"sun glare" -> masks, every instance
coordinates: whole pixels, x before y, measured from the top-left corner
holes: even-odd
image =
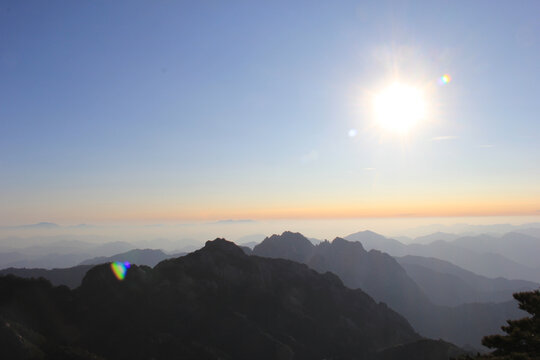
[[[426,106],[422,92],[417,88],[399,83],[395,83],[384,89],[373,98],[373,107],[376,123],[385,130],[400,134],[408,133],[420,121],[425,117],[426,110]]]

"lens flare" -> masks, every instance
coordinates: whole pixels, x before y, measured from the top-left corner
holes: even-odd
[[[452,81],[450,74],[444,74],[444,75],[440,77],[439,82],[441,85],[445,85]]]
[[[111,270],[118,280],[123,280],[125,277],[127,270],[130,266],[130,263],[126,261],[127,262],[112,262],[111,265]]]

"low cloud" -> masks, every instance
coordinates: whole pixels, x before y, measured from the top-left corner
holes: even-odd
[[[240,219],[236,220],[232,219],[228,219],[224,220],[221,220],[209,223],[210,224],[230,224],[247,223],[255,223],[255,221],[250,219]]]
[[[55,223],[47,222],[40,222],[40,223],[11,226],[6,226],[0,227],[1,229],[14,230],[32,230],[37,229],[41,230],[52,229],[57,229],[61,228],[61,226]]]

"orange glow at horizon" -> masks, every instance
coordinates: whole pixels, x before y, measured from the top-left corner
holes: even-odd
[[[178,221],[182,220],[193,221],[213,221],[227,219],[275,220],[286,219],[335,219],[358,218],[406,218],[429,217],[521,216],[530,215],[538,215],[540,207],[540,199],[510,202],[491,200],[473,202],[465,201],[449,201],[436,203],[422,202],[411,203],[401,202],[373,204],[316,204],[292,206],[262,206],[258,207],[212,208],[180,209],[170,208],[165,211],[156,210],[138,211],[134,209],[125,212],[101,213],[105,216],[93,220],[110,222],[119,221]]]

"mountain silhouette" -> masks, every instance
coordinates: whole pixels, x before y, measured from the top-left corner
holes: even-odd
[[[253,254],[256,255],[273,258],[283,258],[302,263],[306,262],[310,258],[315,247],[308,239],[301,234],[288,231],[284,231],[281,235],[273,235],[264,239],[260,244],[256,245],[253,249]]]
[[[117,261],[123,262],[127,261],[133,264],[142,265],[153,267],[160,262],[164,260],[172,257],[176,257],[186,255],[183,253],[181,254],[169,255],[165,253],[161,250],[149,249],[134,249],[129,251],[111,256],[105,257],[106,256],[98,257],[86,260],[80,263],[80,265],[95,265],[99,264],[112,262]]]
[[[486,235],[482,235],[475,237],[461,237],[452,241],[437,240],[427,244],[404,244],[394,239],[385,238],[384,236],[367,231],[363,231],[346,236],[345,239],[352,241],[360,241],[366,249],[376,249],[398,257],[411,255],[436,258],[450,262],[460,267],[480,275],[493,278],[500,277],[511,279],[521,279],[540,283],[540,269],[536,266],[532,267],[514,260],[506,256],[503,250],[497,250],[497,243],[501,244],[501,249],[515,248],[508,252],[522,259],[527,258],[530,263],[536,261],[535,255],[540,251],[540,239],[521,234],[509,234],[492,243],[485,239],[495,239]],[[526,251],[520,250],[521,243]],[[516,239],[516,243],[512,243],[511,239]]]
[[[513,302],[494,304],[466,304],[456,307],[446,307],[433,304],[422,290],[393,257],[376,250],[366,251],[360,242],[354,242],[339,238],[330,242],[326,241],[316,246],[308,246],[309,241],[300,234],[286,232],[282,235],[273,235],[254,248],[253,254],[273,258],[284,258],[303,262],[319,272],[332,272],[339,276],[345,285],[354,289],[362,289],[376,300],[387,304],[406,318],[421,335],[433,338],[441,338],[459,345],[470,344],[479,348],[481,338],[486,334],[498,332],[508,318],[518,318],[521,314]],[[290,258],[287,253],[291,248],[293,252]]]
[[[99,265],[89,270],[79,288],[55,287],[45,280],[29,280],[8,276],[0,277],[0,346],[0,356],[13,359],[24,358],[24,354],[43,354],[45,358],[84,359],[172,359],[364,359],[374,360],[403,358],[384,351],[408,344],[408,351],[418,355],[425,347],[424,342],[404,318],[383,304],[377,304],[366,292],[346,288],[338,277],[330,273],[321,274],[302,264],[282,259],[272,259],[246,255],[242,249],[223,239],[206,242],[205,247],[183,257],[162,261],[153,268],[133,265],[128,269],[124,280],[120,281],[114,276],[108,264]],[[434,347],[446,347],[434,341],[427,341]],[[449,359],[446,355],[431,359]]]
[[[441,231],[430,234],[421,236],[420,236],[410,240],[409,243],[422,244],[427,244],[440,240],[447,241],[452,241],[460,237],[460,235],[459,235],[451,233],[439,232]]]
[[[20,248],[10,248],[0,253],[0,268],[43,268],[47,269],[64,268],[75,266],[88,259],[99,256],[108,256],[112,254],[122,253],[135,248],[132,244],[121,241],[110,242],[99,244],[79,240],[59,239],[56,237],[52,237],[52,242],[39,243]],[[32,242],[38,241],[34,239]]]
[[[22,268],[9,268],[0,270],[0,275],[6,275],[11,274],[23,278],[34,278],[36,279],[43,278],[49,281],[56,286],[64,285],[70,288],[75,288],[79,286],[87,272],[93,265],[79,265],[71,268],[55,269],[44,269],[36,268],[30,269]]]
[[[11,274],[25,278],[44,278],[48,280],[55,286],[65,285],[71,288],[75,288],[79,286],[87,272],[94,265],[117,261],[122,262],[128,262],[132,264],[144,265],[152,267],[161,261],[168,258],[186,255],[183,253],[169,255],[160,250],[144,249],[135,249],[122,253],[107,257],[97,257],[83,261],[80,265],[66,268],[53,269],[33,268],[9,268],[0,270],[1,275]]]
[[[420,287],[433,303],[440,305],[454,306],[474,302],[504,302],[513,299],[512,294],[517,292],[528,291],[538,288],[538,283],[522,280],[510,280],[503,278],[490,278],[478,275],[470,271],[461,268],[449,262],[442,260],[409,255],[404,257],[396,258],[399,264],[405,269],[407,273]]]
[[[488,252],[504,256],[511,260],[529,267],[536,268],[540,266],[540,261],[537,259],[540,252],[540,238],[516,232],[510,232],[498,237],[485,235],[461,237],[452,241],[453,244],[477,252]]]
[[[394,239],[385,237],[372,231],[366,230],[352,234],[345,237],[346,240],[359,242],[363,245],[366,250],[378,250],[389,254],[393,256],[398,256],[405,255],[407,251],[407,245],[404,244]]]

